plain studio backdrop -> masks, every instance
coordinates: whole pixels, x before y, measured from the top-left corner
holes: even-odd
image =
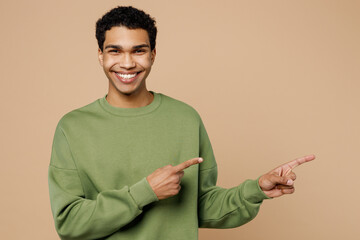
[[[225,239],[275,239],[279,240],[326,239],[358,239],[360,234],[359,180],[360,118],[360,1],[337,0],[271,1],[264,0],[254,1],[225,0],[221,1],[153,1],[84,1],[27,0],[11,1],[1,0],[0,5],[1,47],[1,96],[1,200],[0,228],[2,239],[58,239],[51,214],[48,190],[47,174],[55,126],[64,114],[104,96],[108,88],[108,80],[98,63],[95,21],[113,7],[130,4],[144,10],[156,18],[158,28],[157,55],[153,69],[147,80],[148,89],[160,92],[190,104],[200,113],[207,129],[219,167],[218,185],[226,188],[234,186],[249,178],[253,179],[285,162],[307,154],[315,154],[317,159],[296,169],[296,190],[294,194],[271,200],[265,200],[257,217],[249,223],[238,228],[224,230],[214,229],[200,229],[199,238],[208,240]]]

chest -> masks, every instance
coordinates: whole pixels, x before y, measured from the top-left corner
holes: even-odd
[[[102,125],[98,123],[93,126],[90,124],[86,124],[87,127],[77,132],[77,136],[71,136],[73,149],[74,159],[83,183],[90,192],[98,192],[108,189],[120,188],[126,185],[130,186],[159,168],[169,164],[176,165],[191,158],[198,156],[199,146],[198,130],[196,126],[192,124],[177,120],[169,121],[161,121],[158,119],[149,119],[146,121],[139,121],[132,119],[125,119],[127,120],[106,122]],[[195,167],[194,170],[187,170],[191,176],[191,171],[196,171]]]

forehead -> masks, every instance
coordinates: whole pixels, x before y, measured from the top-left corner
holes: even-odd
[[[131,29],[121,26],[122,27],[115,26],[117,27],[113,27],[105,32],[105,37],[104,46],[112,44],[116,45],[120,45],[124,47],[130,47],[136,45],[144,44],[148,44],[149,45],[150,43],[147,31],[143,29],[137,28],[139,29]]]

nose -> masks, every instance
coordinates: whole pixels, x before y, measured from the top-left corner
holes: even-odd
[[[120,67],[127,69],[129,69],[135,67],[135,62],[132,57],[131,54],[127,53],[124,53],[120,60]]]

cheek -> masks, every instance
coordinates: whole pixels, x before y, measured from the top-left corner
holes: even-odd
[[[108,70],[116,64],[116,59],[109,57],[104,57],[103,62],[103,68],[106,70]]]
[[[138,63],[144,68],[150,68],[152,65],[151,58],[142,58],[144,59],[139,59]]]

